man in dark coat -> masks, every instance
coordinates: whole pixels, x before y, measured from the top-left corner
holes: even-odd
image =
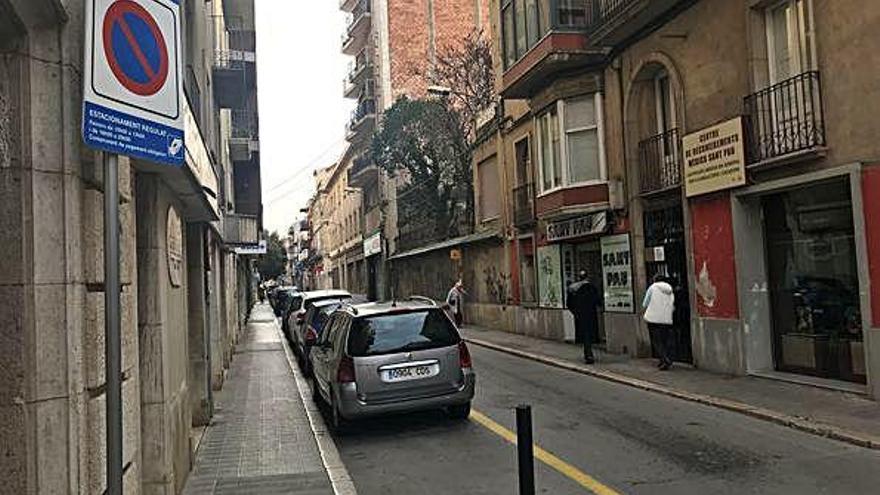
[[[579,280],[568,287],[567,309],[574,315],[577,334],[583,335],[584,359],[587,364],[593,364],[595,361],[592,350],[592,346],[598,333],[598,309],[603,302],[597,289],[589,279],[585,271],[580,271]]]

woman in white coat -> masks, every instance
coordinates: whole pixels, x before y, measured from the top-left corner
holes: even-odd
[[[654,277],[654,281],[647,289],[643,303],[644,314],[643,318],[647,322],[649,330],[660,360],[658,367],[662,370],[668,370],[673,364],[672,358],[674,342],[673,315],[675,305],[674,288],[667,282],[663,276],[658,274]]]

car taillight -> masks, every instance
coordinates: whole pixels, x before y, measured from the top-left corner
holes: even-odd
[[[459,351],[460,365],[463,368],[472,368],[472,361],[471,356],[465,342],[461,341],[458,346]]]
[[[311,346],[315,345],[317,338],[317,334],[313,328],[311,326],[306,330],[304,338],[306,345]]]
[[[337,371],[337,383],[352,383],[356,381],[354,363],[352,358],[347,356],[343,356],[339,363]]]

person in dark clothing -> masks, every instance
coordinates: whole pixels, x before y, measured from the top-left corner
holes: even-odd
[[[576,331],[583,336],[584,359],[587,364],[592,364],[596,361],[593,355],[592,346],[598,333],[598,310],[602,302],[599,292],[589,279],[585,271],[580,271],[579,280],[568,287],[567,307],[575,319]]]

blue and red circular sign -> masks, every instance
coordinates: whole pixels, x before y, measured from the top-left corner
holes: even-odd
[[[103,37],[105,54],[112,72],[119,82],[128,90],[140,96],[151,96],[159,92],[166,82],[169,72],[169,59],[167,45],[159,26],[151,14],[134,0],[118,0],[107,10],[103,24]]]

